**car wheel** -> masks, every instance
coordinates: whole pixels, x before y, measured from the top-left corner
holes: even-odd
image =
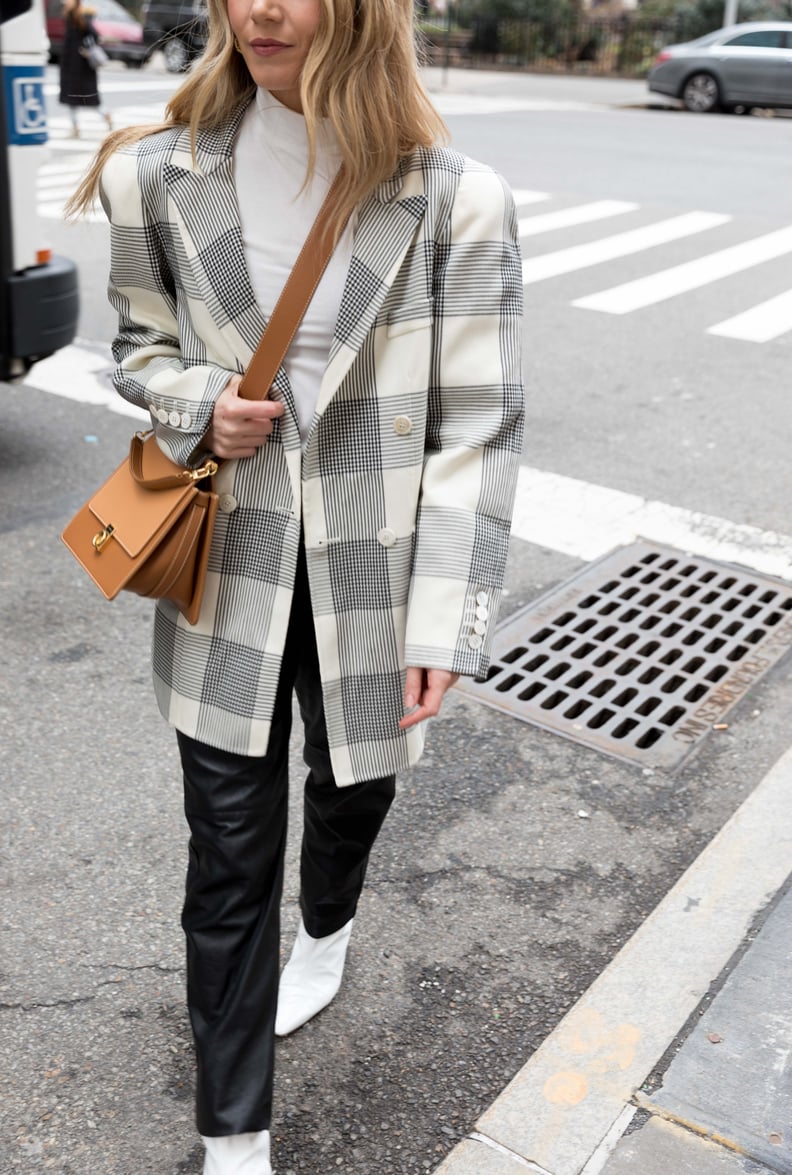
[[[700,113],[709,113],[714,111],[718,108],[720,100],[720,94],[717,80],[708,72],[697,72],[692,75],[685,84],[682,94],[682,100],[685,107],[688,111]]]
[[[190,62],[190,56],[188,48],[184,41],[177,37],[171,37],[162,48],[167,71],[171,73],[180,73],[186,71]]]

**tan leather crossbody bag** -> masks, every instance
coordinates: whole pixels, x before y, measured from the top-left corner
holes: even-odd
[[[171,599],[191,625],[197,621],[202,601],[218,500],[212,481],[220,462],[211,457],[198,469],[186,469],[171,462],[160,450],[153,433],[136,433],[131,442],[129,456],[88,500],[62,532],[63,541],[107,599],[114,599],[122,589],[147,597]],[[265,399],[332,253],[334,243],[328,228],[337,198],[340,174],[332,185],[291,272],[238,390],[245,399]]]

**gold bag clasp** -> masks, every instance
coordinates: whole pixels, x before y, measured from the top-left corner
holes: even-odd
[[[186,479],[192,482],[196,482],[206,478],[215,476],[219,467],[218,463],[212,459],[208,459],[203,465],[197,469],[191,470],[185,470]]]
[[[111,525],[106,527],[100,532],[95,535],[92,540],[92,544],[96,552],[100,553],[112,535],[114,527]]]

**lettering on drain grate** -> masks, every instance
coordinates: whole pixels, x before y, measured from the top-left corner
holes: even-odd
[[[605,752],[649,766],[675,767],[792,644],[792,586],[745,570],[648,543],[638,543],[613,552],[510,618],[497,632],[487,682],[460,682],[461,691],[491,706]]]

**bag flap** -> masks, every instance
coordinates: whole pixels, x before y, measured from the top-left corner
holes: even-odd
[[[173,489],[147,490],[136,482],[130,472],[128,462],[124,462],[93,496],[89,502],[89,508],[103,528],[112,528],[113,537],[133,559],[137,557],[146,545],[180,515],[198,491],[191,482]]]

